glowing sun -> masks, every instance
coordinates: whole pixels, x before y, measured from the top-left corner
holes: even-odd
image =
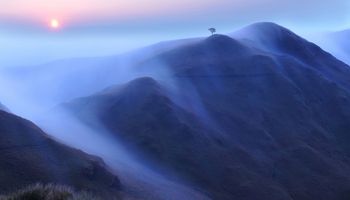
[[[60,22],[56,19],[51,19],[50,22],[50,27],[54,29],[56,29],[60,27]]]

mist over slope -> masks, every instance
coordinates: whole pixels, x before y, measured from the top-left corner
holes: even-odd
[[[341,60],[349,65],[350,63],[350,41],[349,43],[350,30],[345,30],[341,31],[328,33],[314,34],[313,36],[313,40],[320,46],[324,49],[331,53],[335,56],[340,60]]]
[[[267,199],[271,200],[290,199],[313,200],[350,199],[350,153],[348,132],[350,121],[350,67],[325,51],[283,27],[272,23],[256,23],[228,36],[217,34],[207,38],[199,38],[161,43],[123,55],[109,57],[68,59],[33,67],[2,69],[0,81],[2,87],[11,87],[15,92],[0,92],[0,98],[14,113],[31,118],[48,132],[67,144],[102,157],[109,167],[113,168],[121,182],[123,188],[138,194],[140,199],[195,199],[242,200]]]
[[[28,195],[37,196],[40,192],[35,194],[35,184],[57,184],[63,186],[57,186],[58,189],[68,185],[69,190],[91,194],[102,199],[127,199],[158,200],[167,199],[171,200],[182,199],[196,199],[207,200],[208,198],[201,194],[199,191],[193,190],[189,187],[166,179],[140,165],[133,164],[118,148],[118,143],[111,140],[108,142],[102,142],[104,137],[100,128],[99,132],[101,135],[96,137],[86,129],[71,128],[80,124],[70,120],[65,121],[61,120],[55,122],[62,123],[68,129],[59,128],[60,134],[76,134],[73,139],[84,141],[84,146],[72,145],[85,151],[91,152],[103,157],[107,164],[101,158],[89,155],[80,150],[74,149],[58,142],[50,136],[45,133],[33,123],[29,121],[4,111],[0,111],[0,158],[2,161],[0,164],[0,199],[5,198],[1,195],[11,194],[20,196],[22,188],[28,187]],[[61,136],[57,139],[71,145],[73,141],[62,140],[67,139]],[[56,192],[53,187],[46,195],[48,196],[52,195]],[[90,137],[94,137],[92,145]],[[18,199],[27,199],[24,197],[18,197]],[[111,149],[110,144],[116,145]],[[49,134],[55,135],[56,131]],[[110,151],[107,154],[106,149]],[[76,131],[84,131],[81,133]]]
[[[215,35],[197,42],[165,51],[147,59],[135,67],[144,70],[151,68],[153,63],[162,63],[169,73],[165,76],[136,79],[128,83],[110,88],[91,96],[77,99],[63,106],[81,119],[84,123],[92,127],[103,125],[140,157],[158,165],[165,166],[209,193],[210,197],[214,199],[338,199],[349,199],[350,180],[349,139],[347,132],[350,123],[350,71],[348,66],[314,44],[307,41],[284,28],[272,23],[258,23],[247,28],[252,35],[237,39],[222,35]]]
[[[4,105],[0,103],[0,110],[7,111],[9,110],[4,106]]]
[[[68,185],[73,187],[78,190],[83,190],[91,192],[103,197],[113,199],[120,199],[119,195],[121,188],[118,177],[107,170],[105,165],[102,160],[96,157],[88,155],[80,151],[59,143],[52,139],[34,124],[24,119],[4,111],[0,111],[0,168],[0,194],[8,193],[31,184],[40,183],[54,183]]]
[[[3,102],[13,109],[14,112],[20,115],[31,119],[40,117],[45,112],[58,104],[75,98],[92,94],[110,85],[124,82],[140,76],[163,76],[168,73],[161,63],[153,63],[152,67],[145,70],[135,70],[133,66],[143,62],[150,57],[167,50],[196,41],[199,38],[187,39],[174,41],[162,42],[127,53],[121,55],[100,57],[63,59],[36,66],[27,66],[0,68],[0,84],[4,87],[10,87],[17,92],[3,90],[0,96]]]

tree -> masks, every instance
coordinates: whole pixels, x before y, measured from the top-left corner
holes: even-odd
[[[216,32],[216,29],[214,28],[209,28],[208,30],[210,31],[212,35]]]

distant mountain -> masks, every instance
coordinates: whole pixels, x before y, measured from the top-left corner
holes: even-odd
[[[331,35],[335,38],[333,39],[338,39],[339,42],[342,42],[338,44],[341,45],[342,45],[343,48],[348,52],[350,52],[350,46],[349,48],[350,43],[347,39],[349,38],[350,33],[350,29],[345,30],[336,32],[335,32],[332,34]]]
[[[90,96],[74,100],[61,106],[69,110],[91,127],[102,125],[112,132],[141,158],[146,157],[148,161],[170,169],[208,193],[212,199],[225,200],[235,199],[241,200],[267,199],[271,200],[290,199],[307,200],[350,199],[350,138],[348,133],[350,121],[350,70],[348,66],[314,44],[307,41],[287,29],[272,23],[258,23],[245,28],[233,38],[225,35],[214,35],[187,45],[178,46],[149,57],[134,67],[139,70],[146,70],[161,63],[168,73],[155,79],[147,77],[135,79],[123,85],[114,86]]]
[[[347,63],[348,64],[350,64],[350,42],[348,38],[349,38],[350,34],[350,30],[344,30],[342,31],[319,34],[314,35],[312,39],[319,45],[323,48],[331,53],[339,59]]]
[[[350,65],[350,43],[348,39],[350,35],[350,30],[345,30],[336,32],[316,33],[308,35],[307,36],[307,37],[325,50],[329,52],[337,58],[342,61]]]
[[[35,125],[29,121],[4,111],[0,111],[0,183],[0,194],[9,193],[32,184],[41,183],[51,183],[68,185],[78,190],[88,191],[103,197],[110,199],[119,199],[121,187],[118,177],[109,172],[102,160],[96,157],[88,155],[82,152],[59,143],[52,139]]]
[[[151,46],[142,48],[122,55],[100,57],[82,58],[75,58],[59,60],[36,66],[25,66],[5,68],[0,68],[1,81],[7,80],[6,84],[10,85],[16,91],[14,100],[6,100],[7,107],[16,107],[18,112],[32,108],[34,104],[33,112],[43,112],[59,103],[83,96],[90,95],[110,85],[125,82],[141,75],[147,75],[152,76],[156,74],[160,74],[160,70],[153,70],[149,68],[146,71],[134,70],[132,66],[137,65],[150,57],[153,57],[161,52],[199,40],[198,38],[194,38],[175,41],[161,42]],[[4,99],[8,96],[12,97],[15,94],[6,95],[2,91],[0,98]],[[6,87],[4,83],[1,84]],[[30,106],[27,104],[33,104]]]
[[[7,111],[8,111],[8,107],[7,109],[3,104],[0,103],[0,110]]]

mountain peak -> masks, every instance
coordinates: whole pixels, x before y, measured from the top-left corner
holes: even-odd
[[[214,34],[210,36],[205,40],[207,41],[224,42],[231,42],[235,41],[234,39],[226,35],[220,34]]]
[[[130,93],[142,95],[143,94],[156,91],[160,87],[157,81],[150,77],[141,77],[133,80],[125,84],[121,85],[117,85],[111,86],[105,89],[101,92],[96,94],[103,95],[113,95],[111,96],[118,95],[123,91],[127,91]]]
[[[230,46],[235,46],[242,47],[243,49],[243,45],[242,45],[237,41],[229,36],[220,34],[215,34],[205,39],[205,44],[212,46],[217,46],[221,47]]]
[[[246,46],[245,46],[240,42],[230,36],[218,34],[215,34],[207,38],[198,46],[196,46],[203,49],[201,50],[208,50],[210,49],[220,54],[226,53],[224,54],[237,55],[245,54],[249,51]]]
[[[237,33],[243,37],[252,37],[266,38],[263,40],[265,40],[269,38],[269,40],[279,40],[287,37],[289,38],[298,39],[302,39],[294,33],[288,29],[275,23],[271,22],[258,22],[260,23],[255,23],[247,26],[245,27],[241,30],[237,32]]]
[[[141,77],[136,79],[135,79],[127,83],[123,89],[123,91],[125,95],[128,94],[134,96],[144,97],[149,95],[152,94],[158,94],[158,93],[160,90],[160,86],[157,81],[150,77]]]
[[[150,77],[139,77],[141,78],[137,78],[133,80],[128,83],[128,86],[139,85],[151,85],[155,86],[159,84],[152,78]]]
[[[232,37],[237,38],[240,40],[250,41],[254,46],[259,48],[265,51],[270,52],[281,54],[287,54],[296,58],[301,59],[306,63],[313,61],[314,63],[320,61],[314,58],[319,55],[324,55],[328,57],[330,56],[316,45],[310,42],[299,36],[290,30],[286,28],[275,23],[269,22],[260,22],[248,26],[232,34]]]
[[[246,28],[251,28],[263,30],[268,31],[266,30],[273,31],[281,31],[281,30],[285,31],[289,31],[288,29],[280,25],[273,22],[258,22],[247,26]]]

